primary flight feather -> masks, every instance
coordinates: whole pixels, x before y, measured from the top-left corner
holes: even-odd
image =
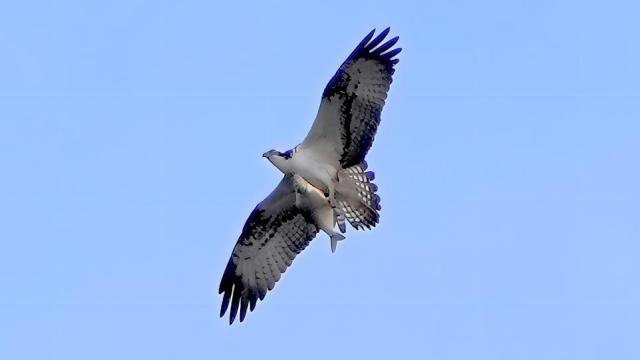
[[[381,118],[381,114],[398,60],[394,58],[402,49],[394,47],[399,37],[383,42],[390,31],[388,27],[373,39],[375,29],[363,39],[343,63],[324,89],[318,113],[310,131],[302,143],[287,152],[272,150],[263,155],[285,175],[275,190],[252,211],[233,250],[221,280],[219,291],[223,296],[220,314],[221,318],[229,310],[229,324],[233,323],[238,313],[242,322],[248,310],[253,311],[259,299],[263,299],[268,291],[272,289],[294,259],[313,239],[320,230],[330,237],[332,253],[336,248],[337,243],[345,237],[334,230],[337,224],[341,234],[346,231],[345,220],[357,229],[372,228],[379,222],[380,201],[372,172],[368,171],[365,157],[372,144]]]

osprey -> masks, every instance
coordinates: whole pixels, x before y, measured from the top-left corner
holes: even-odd
[[[231,304],[228,323],[233,324],[239,310],[242,323],[249,308],[253,312],[258,299],[263,300],[268,290],[272,289],[294,259],[312,240],[321,229],[329,236],[333,253],[338,242],[346,237],[333,230],[337,224],[341,234],[346,231],[345,220],[357,229],[372,229],[379,221],[380,200],[374,180],[374,173],[367,170],[365,157],[373,142],[381,117],[381,113],[398,59],[393,59],[402,49],[393,47],[398,40],[398,36],[382,43],[390,31],[388,27],[373,39],[375,28],[362,40],[340,67],[324,89],[319,110],[310,131],[302,143],[290,150],[283,152],[272,150],[262,154],[285,175],[275,190],[252,211],[233,250],[221,280],[219,292],[223,297],[220,313],[222,318]]]

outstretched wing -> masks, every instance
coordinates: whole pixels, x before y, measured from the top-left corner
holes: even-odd
[[[230,304],[229,322],[233,323],[240,309],[240,321],[243,321],[249,307],[252,312],[255,307],[258,299],[262,300],[268,291],[274,288],[275,284],[290,265],[298,253],[304,249],[316,235],[317,229],[306,213],[298,209],[295,205],[295,194],[291,176],[285,176],[275,190],[253,210],[246,222],[239,238],[234,248],[220,283],[219,293],[224,293],[221,307],[220,316],[224,316]]]
[[[329,161],[339,161],[344,169],[362,162],[372,145],[381,118],[381,114],[394,72],[394,66],[400,60],[392,58],[401,52],[401,48],[393,48],[399,37],[395,37],[380,45],[389,33],[389,27],[372,40],[375,30],[369,33],[353,51],[329,82],[324,90],[318,114],[309,133],[301,145],[304,148],[311,149]]]

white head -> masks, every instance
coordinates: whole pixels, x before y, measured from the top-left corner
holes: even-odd
[[[289,150],[284,153],[276,150],[271,150],[261,155],[266,158],[276,167],[281,171],[286,174],[291,172],[291,165],[290,160],[293,156],[294,150]]]

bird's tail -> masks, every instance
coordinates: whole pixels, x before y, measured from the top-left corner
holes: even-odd
[[[371,171],[367,171],[367,163],[363,161],[362,163],[342,170],[338,172],[338,183],[335,194],[337,215],[338,220],[345,219],[356,229],[370,229],[375,226],[379,222],[380,198],[376,193],[378,189],[376,185],[372,182],[375,178],[375,174]],[[343,233],[346,230],[343,223],[340,229]]]
[[[342,235],[338,233],[336,233],[330,236],[331,242],[331,250],[334,254],[337,246],[337,242],[345,239],[346,238]]]

